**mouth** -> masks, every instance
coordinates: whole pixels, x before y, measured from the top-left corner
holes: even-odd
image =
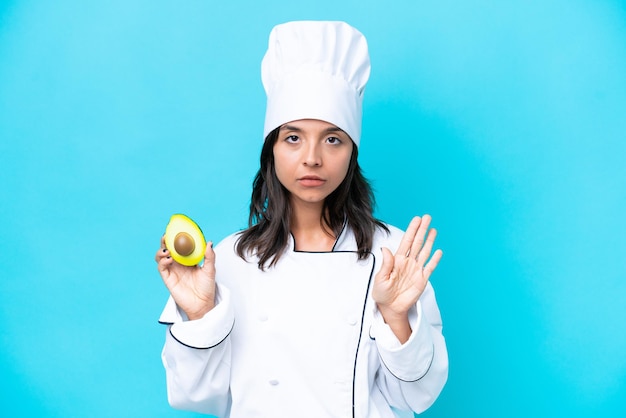
[[[302,177],[298,179],[298,182],[302,185],[306,187],[315,187],[323,185],[325,182],[325,180],[317,176],[312,175],[308,175]]]

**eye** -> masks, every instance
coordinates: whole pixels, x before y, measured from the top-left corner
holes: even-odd
[[[335,145],[335,144],[338,145],[342,143],[342,140],[337,137],[328,137],[326,140],[327,143]]]
[[[290,143],[295,143],[299,142],[300,138],[296,135],[290,135],[284,138],[285,142]]]

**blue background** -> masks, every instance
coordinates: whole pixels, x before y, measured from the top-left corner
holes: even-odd
[[[432,213],[445,256],[433,279],[443,316],[450,357],[450,379],[437,403],[424,417],[626,417],[626,221],[626,4],[618,0],[490,1],[265,1],[4,1],[0,3],[0,409],[6,417],[196,417],[168,408],[160,356],[164,329],[156,322],[167,296],[152,260],[170,214],[183,211],[200,223],[208,238],[217,241],[246,224],[251,181],[258,167],[265,99],[260,79],[260,64],[272,25],[295,19],[344,19],[363,31],[369,41],[373,70],[365,97],[361,163],[377,192],[379,218],[404,228],[413,214]]]

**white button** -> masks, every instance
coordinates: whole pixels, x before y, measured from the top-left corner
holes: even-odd
[[[274,379],[273,379],[269,381],[269,384],[273,386],[275,386],[279,384],[279,381]]]
[[[348,324],[352,326],[356,325],[358,321],[356,317],[349,317],[348,320]]]

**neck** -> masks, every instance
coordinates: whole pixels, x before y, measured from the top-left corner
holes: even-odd
[[[292,200],[292,207],[291,232],[294,237],[297,251],[331,251],[336,239],[329,226],[323,222],[322,216],[323,202],[318,202],[311,204],[304,202],[295,202]]]

